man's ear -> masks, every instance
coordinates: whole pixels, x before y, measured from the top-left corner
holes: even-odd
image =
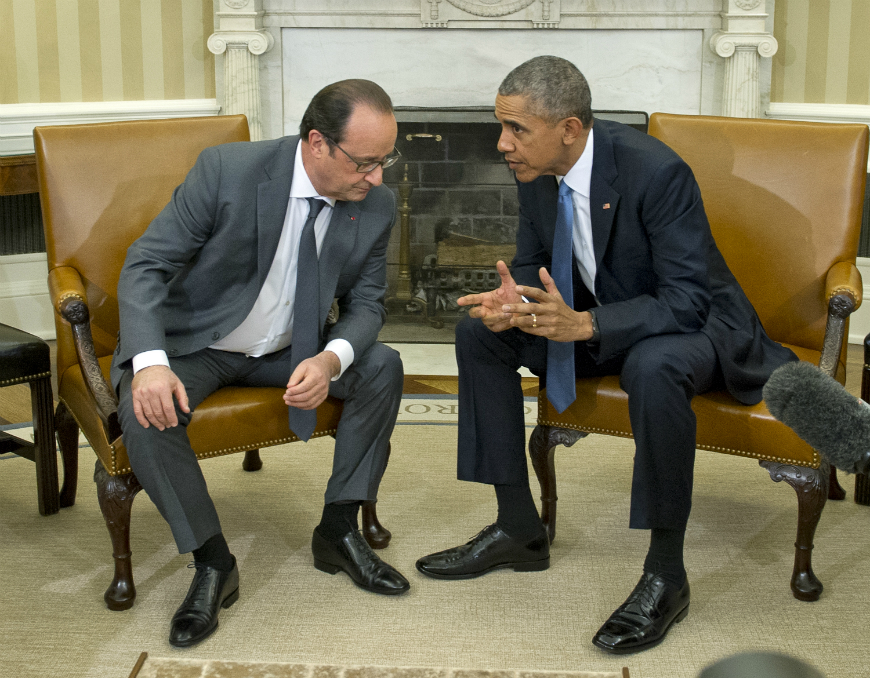
[[[580,120],[575,117],[570,117],[562,120],[563,128],[563,144],[567,146],[573,145],[577,140],[588,135],[588,129],[584,127]]]
[[[312,156],[318,159],[329,152],[329,147],[326,139],[318,130],[309,130],[308,143]]]

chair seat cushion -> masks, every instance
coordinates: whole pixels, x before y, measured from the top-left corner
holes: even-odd
[[[200,459],[267,447],[297,441],[298,437],[289,429],[287,407],[282,399],[283,389],[271,387],[225,387],[210,395],[194,412],[188,431],[193,450]],[[77,365],[68,369],[62,376],[59,388],[59,396],[73,414],[86,437],[110,474],[116,475],[130,472],[129,460],[122,439],[109,441],[86,387],[81,371]],[[342,401],[329,397],[317,410],[317,425],[312,437],[335,434],[343,406]],[[104,357],[99,360],[104,377],[108,380],[111,357]]]
[[[817,452],[800,438],[789,428],[774,418],[763,401],[755,405],[743,405],[725,391],[713,391],[695,397],[691,405],[697,419],[697,447],[718,452],[817,468],[821,460]],[[540,393],[538,399],[538,424],[624,437],[632,437],[627,404],[629,396],[620,388],[618,376],[577,379],[577,400],[560,415],[547,400],[545,388]],[[788,345],[803,360],[817,364],[820,356],[819,352]]]
[[[38,337],[7,325],[0,324],[0,386],[4,386],[31,381],[35,379],[51,376],[50,353],[47,343]]]

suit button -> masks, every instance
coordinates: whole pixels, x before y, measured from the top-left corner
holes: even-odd
[[[220,333],[218,332],[214,332],[212,336],[213,339],[215,340],[219,339],[220,335]]]
[[[169,356],[173,356],[173,357],[178,355],[178,350],[176,349],[171,349],[167,352]]]

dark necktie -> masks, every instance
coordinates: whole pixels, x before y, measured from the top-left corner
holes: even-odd
[[[565,303],[573,310],[573,285],[572,278],[573,254],[573,212],[572,191],[563,178],[559,188],[551,270],[553,279]],[[546,388],[548,399],[560,414],[576,399],[576,391],[574,361],[574,342],[559,342],[548,340]]]
[[[316,355],[319,345],[319,271],[314,226],[317,216],[326,204],[323,200],[315,198],[306,198],[309,204],[309,213],[301,235],[297,264],[297,277],[293,316],[291,355],[291,374],[302,361]],[[316,426],[316,410],[303,410],[290,406],[289,411],[289,428],[303,441],[309,440]]]

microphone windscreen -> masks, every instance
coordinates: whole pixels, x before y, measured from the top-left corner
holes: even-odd
[[[834,379],[812,364],[802,361],[786,363],[774,371],[763,390],[763,396],[769,410],[774,417],[791,428],[801,438],[817,450],[833,465],[845,471],[853,473],[866,463],[870,446],[870,406],[849,393]]]

